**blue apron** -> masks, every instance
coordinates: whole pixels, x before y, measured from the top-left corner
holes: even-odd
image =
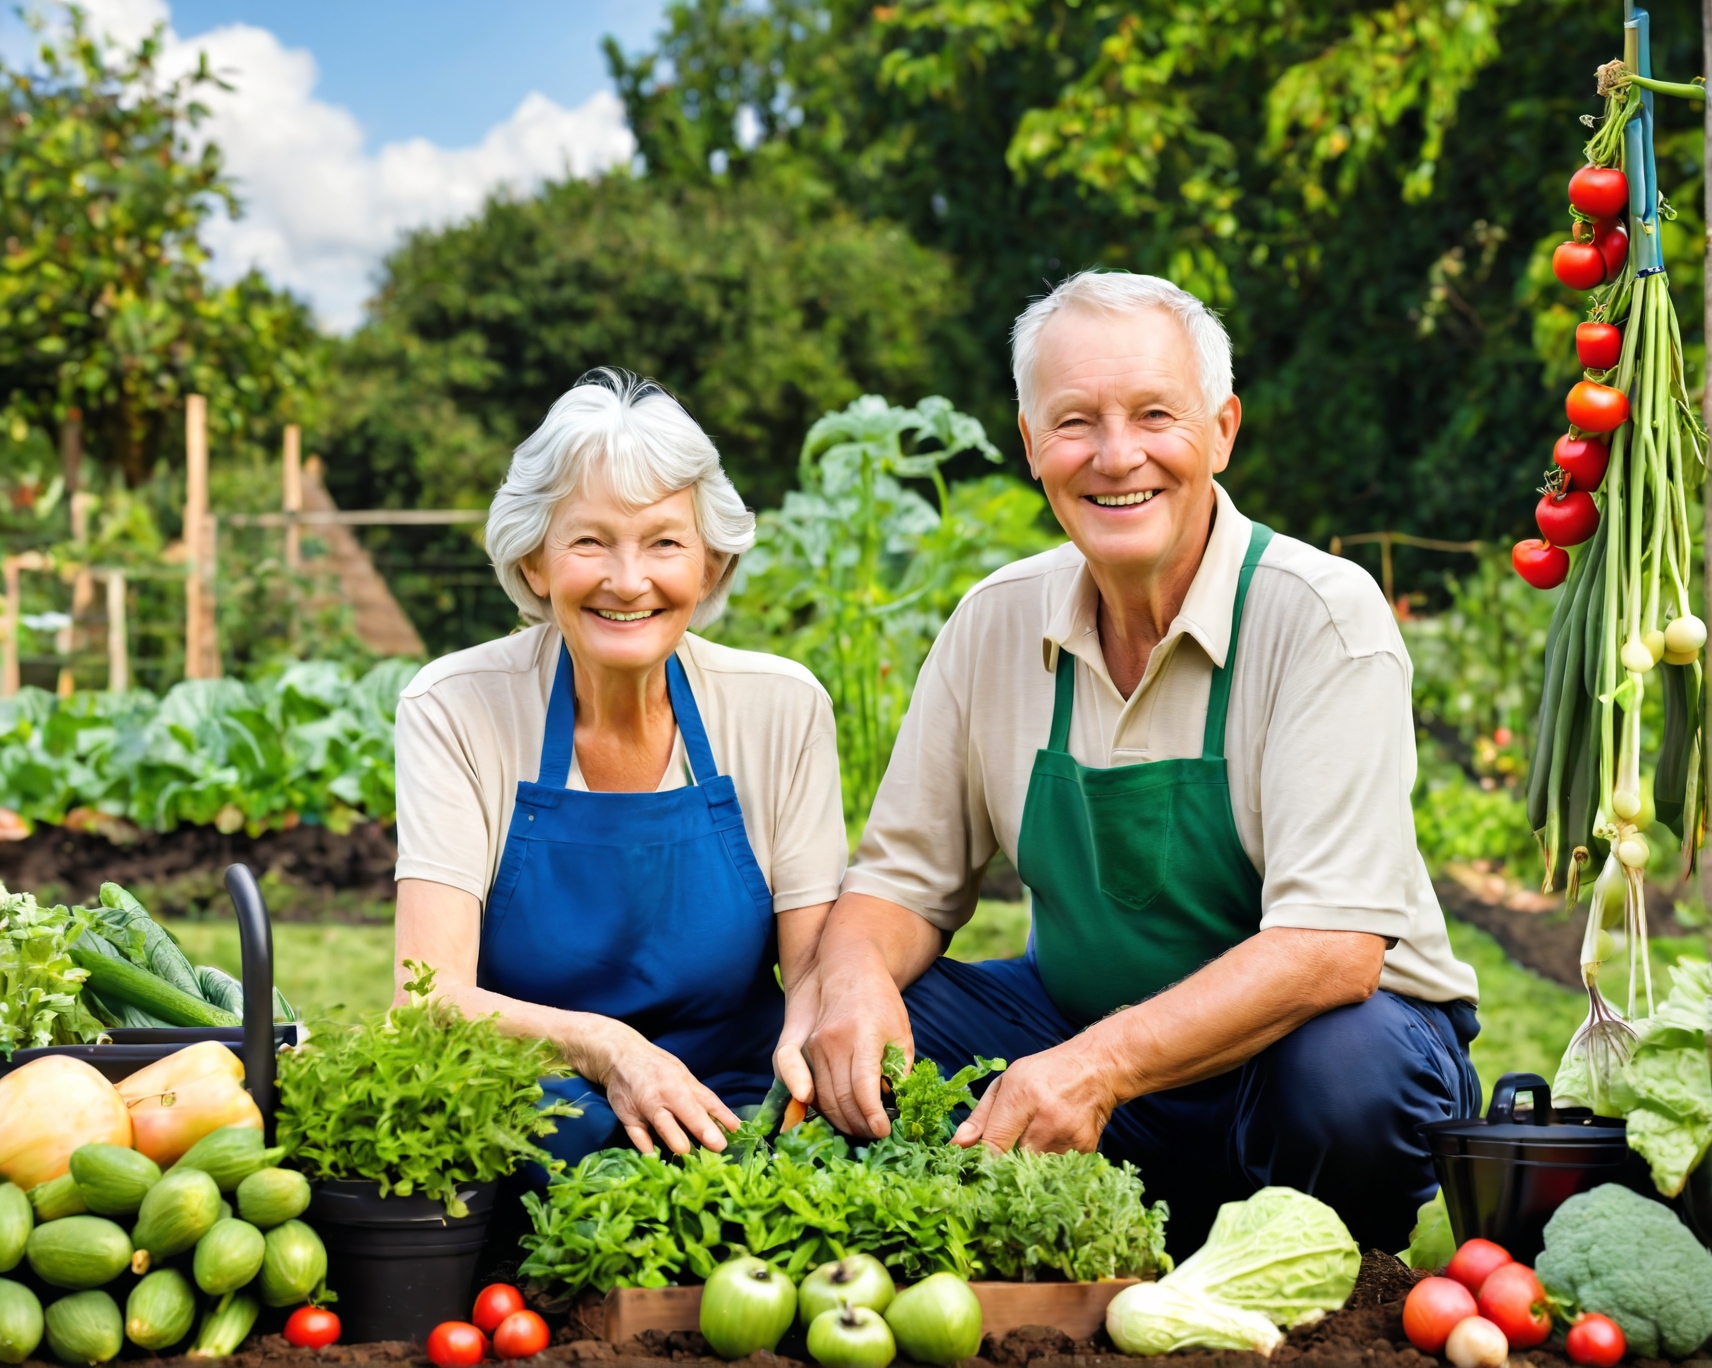
[[[478,969],[478,986],[519,1000],[620,1019],[675,1056],[732,1108],[761,1100],[772,1080],[771,1056],[783,1024],[784,999],[774,973],[778,947],[771,895],[747,838],[733,780],[718,773],[695,699],[676,655],[666,661],[669,695],[695,783],[678,789],[651,793],[586,792],[565,787],[574,754],[575,707],[571,658],[562,645],[547,715],[537,783],[520,782],[503,855],[485,909]],[[600,1090],[581,1078],[542,1080],[550,1094],[579,1104],[582,1117],[557,1121],[559,1130],[542,1145],[569,1164],[600,1148],[629,1142]]]

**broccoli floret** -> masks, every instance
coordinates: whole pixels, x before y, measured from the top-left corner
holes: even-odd
[[[1622,1326],[1631,1354],[1652,1359],[1662,1352],[1675,1360],[1688,1357],[1712,1335],[1712,1256],[1667,1206],[1614,1184],[1607,1184],[1564,1201],[1544,1228],[1545,1249],[1534,1266],[1540,1281],[1553,1297],[1608,1316]]]

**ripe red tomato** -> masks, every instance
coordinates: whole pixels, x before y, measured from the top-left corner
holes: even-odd
[[[1424,1353],[1436,1355],[1441,1352],[1452,1328],[1462,1320],[1477,1314],[1477,1305],[1473,1294],[1459,1282],[1447,1277],[1428,1277],[1416,1284],[1406,1299],[1402,1318],[1404,1331],[1411,1344]]]
[[[1590,242],[1565,241],[1557,246],[1552,256],[1552,268],[1557,279],[1567,287],[1577,290],[1590,290],[1603,283],[1606,277],[1606,261],[1598,247]]]
[[[1627,211],[1629,204],[1629,189],[1625,174],[1618,168],[1583,166],[1570,178],[1568,190],[1570,202],[1578,211],[1596,219],[1617,217]]]
[[[492,1284],[482,1289],[475,1301],[471,1320],[479,1329],[491,1335],[506,1318],[516,1312],[524,1309],[525,1304],[522,1294],[513,1286],[506,1284]]]
[[[531,1357],[543,1351],[549,1345],[550,1337],[548,1328],[541,1316],[531,1310],[519,1310],[507,1316],[494,1333],[494,1349],[500,1359],[514,1359]]]
[[[1566,1346],[1571,1362],[1591,1368],[1612,1368],[1620,1362],[1626,1352],[1626,1337],[1620,1326],[1606,1316],[1595,1313],[1588,1313],[1581,1316],[1568,1331]]]
[[[1608,469],[1610,453],[1608,444],[1601,439],[1572,437],[1567,433],[1556,441],[1553,453],[1553,462],[1569,475],[1569,489],[1592,492],[1598,489]]]
[[[1572,546],[1581,544],[1593,536],[1599,526],[1600,514],[1590,494],[1580,491],[1571,491],[1559,496],[1543,495],[1536,507],[1536,521],[1544,538],[1557,546]]]
[[[1569,567],[1569,558],[1566,551],[1540,539],[1527,539],[1517,542],[1512,550],[1512,563],[1518,574],[1533,587],[1544,590],[1555,588],[1567,578]],[[1445,1271],[1467,1287],[1469,1283],[1466,1266],[1462,1273],[1454,1272],[1457,1262],[1453,1259],[1451,1267]]]
[[[1531,1348],[1544,1342],[1551,1334],[1551,1319],[1545,1292],[1530,1266],[1512,1262],[1495,1269],[1485,1280],[1478,1295],[1479,1314],[1497,1325],[1503,1332],[1513,1350]]]
[[[1602,322],[1584,322],[1577,325],[1575,339],[1578,360],[1588,370],[1605,371],[1617,366],[1620,360],[1622,347],[1622,331],[1614,325]]]
[[[293,1346],[317,1349],[336,1342],[341,1332],[341,1324],[337,1315],[323,1308],[305,1305],[293,1312],[286,1322],[283,1332],[285,1340]]]
[[[1622,391],[1596,382],[1584,380],[1574,385],[1566,398],[1566,415],[1573,426],[1587,433],[1603,433],[1613,431],[1629,419],[1629,403],[1627,395]]]
[[[1620,219],[1602,220],[1594,228],[1593,243],[1599,250],[1606,263],[1606,279],[1613,280],[1620,274],[1626,261],[1628,246],[1628,237]]]
[[[1477,1297],[1484,1281],[1495,1269],[1512,1262],[1509,1253],[1494,1242],[1479,1238],[1467,1240],[1459,1247],[1445,1271],[1446,1276],[1459,1282]],[[1558,551],[1567,574],[1567,554],[1536,540],[1519,542],[1513,552],[1513,559],[1520,574],[1536,587],[1549,588],[1562,581],[1563,574],[1543,585],[1532,579],[1517,560],[1523,548],[1541,548]]]
[[[427,1355],[436,1368],[473,1368],[486,1357],[488,1345],[486,1336],[475,1325],[464,1322],[448,1321],[438,1324],[430,1333],[427,1344]]]

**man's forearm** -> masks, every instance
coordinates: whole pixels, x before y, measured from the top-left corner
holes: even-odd
[[[900,990],[918,978],[944,950],[945,936],[936,926],[907,908],[875,896],[846,892],[837,900],[821,935],[817,958],[823,978],[859,966],[864,973],[882,967]]]
[[[1177,985],[1140,1004],[1112,1014],[1083,1033],[1083,1044],[1106,1054],[1119,1101],[1193,1083],[1236,1067],[1316,1016],[1335,1007],[1363,1001],[1377,989],[1386,941],[1372,934],[1274,928],[1251,937]]]

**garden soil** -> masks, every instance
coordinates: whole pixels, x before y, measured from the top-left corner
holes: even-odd
[[[1364,1258],[1358,1283],[1346,1307],[1314,1325],[1294,1331],[1270,1359],[1246,1351],[1186,1352],[1170,1356],[1171,1368],[1442,1368],[1442,1362],[1409,1346],[1401,1331],[1401,1304],[1419,1276],[1387,1254],[1371,1250]],[[548,1317],[556,1329],[552,1346],[527,1364],[599,1363],[602,1368],[658,1368],[664,1361],[708,1368],[723,1368],[698,1334],[654,1332],[615,1349],[600,1338],[600,1301],[590,1298],[569,1316]],[[1135,1368],[1137,1360],[1118,1353],[1104,1335],[1080,1343],[1049,1327],[1024,1327],[996,1342],[989,1336],[978,1359],[964,1360],[960,1368]],[[395,1368],[432,1368],[419,1346],[401,1342],[330,1346],[318,1351],[291,1348],[278,1334],[258,1336],[245,1351],[222,1360],[224,1368],[311,1368],[315,1365],[391,1365]],[[762,1352],[736,1362],[744,1368],[810,1368],[798,1328],[781,1344],[779,1354]],[[1570,1368],[1563,1354],[1544,1348],[1511,1356],[1512,1368]],[[208,1360],[137,1355],[150,1360],[150,1368],[207,1368]],[[1627,1368],[1669,1368],[1664,1360],[1631,1360]],[[1712,1360],[1690,1360],[1685,1368],[1712,1368]],[[48,1364],[28,1360],[24,1368],[52,1368]]]

